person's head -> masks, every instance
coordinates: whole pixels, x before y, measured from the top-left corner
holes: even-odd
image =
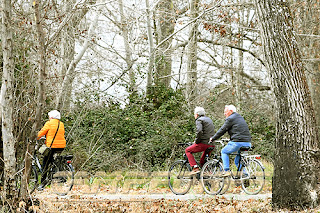
[[[233,105],[226,105],[224,110],[224,114],[226,117],[226,118],[230,116],[232,113],[236,112],[236,107]]]
[[[194,111],[194,115],[195,119],[199,117],[200,116],[204,116],[205,115],[205,111],[204,108],[200,107],[196,107]]]
[[[53,110],[48,113],[49,119],[59,119],[60,121],[61,116],[59,111],[55,110]]]

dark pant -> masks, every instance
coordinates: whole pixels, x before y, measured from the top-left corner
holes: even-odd
[[[48,169],[51,162],[52,164],[53,160],[53,155],[58,152],[61,152],[65,149],[63,148],[51,148],[50,152],[46,155],[43,158],[42,166],[43,170],[43,172],[41,178],[41,182],[44,182],[46,178],[48,173]]]
[[[203,152],[200,161],[200,166],[203,166],[205,158],[205,150],[210,147],[215,147],[212,145],[204,144],[200,143],[198,144],[194,143],[194,144],[190,146],[185,149],[185,152],[188,158],[190,166],[192,167],[196,165],[197,165],[194,156],[193,157],[192,153]]]

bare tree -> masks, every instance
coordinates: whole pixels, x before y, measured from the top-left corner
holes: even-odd
[[[72,83],[75,76],[75,69],[77,65],[80,61],[88,48],[91,40],[91,36],[93,35],[94,31],[95,28],[98,22],[99,12],[99,8],[91,23],[88,30],[88,34],[81,48],[74,59],[70,62],[67,70],[65,73],[61,86],[61,88],[58,93],[56,101],[56,109],[63,109],[64,102],[66,95],[68,95],[67,91],[70,91],[70,88],[72,88]]]
[[[305,68],[301,60],[301,56],[293,29],[293,22],[288,2],[276,0],[255,0],[257,11],[261,25],[263,45],[267,64],[270,74],[276,101],[277,116],[276,145],[274,164],[273,188],[273,195],[272,199],[274,206],[282,208],[295,208],[314,207],[319,204],[319,185],[318,181],[320,160],[319,155],[319,142],[314,111],[305,73]]]
[[[194,99],[197,93],[196,88],[197,90],[197,38],[199,33],[198,30],[199,23],[196,21],[190,25],[188,49],[187,50],[188,57],[187,66],[187,98],[189,102]],[[194,18],[198,17],[199,0],[192,0],[190,3],[190,13],[191,19],[196,19]]]
[[[120,20],[121,24],[120,28],[122,33],[125,50],[125,55],[126,69],[128,70],[129,76],[129,88],[128,90],[130,94],[135,93],[137,90],[135,82],[135,75],[132,67],[134,62],[132,59],[132,52],[130,47],[129,38],[129,27],[128,29],[129,24],[129,20],[126,19],[124,11],[123,0],[118,0],[120,15]]]
[[[2,126],[3,149],[4,171],[5,175],[4,186],[4,193],[3,198],[11,205],[15,205],[15,201],[17,198],[17,194],[15,182],[15,170],[16,166],[15,147],[16,142],[13,133],[13,129],[14,125],[13,118],[14,100],[13,102],[14,80],[14,73],[13,46],[13,30],[12,9],[11,0],[2,0],[2,40],[3,62],[2,87],[1,85],[1,104]]]
[[[156,86],[162,85],[166,87],[170,87],[171,78],[170,77],[172,69],[171,49],[171,45],[172,39],[170,36],[174,31],[175,16],[174,13],[173,0],[160,0],[156,6],[155,25],[156,40],[158,44],[162,43],[155,51],[155,69],[154,82]],[[165,42],[161,42],[165,40]]]
[[[147,33],[149,48],[149,58],[148,63],[147,78],[147,82],[146,93],[149,94],[151,93],[150,89],[152,85],[153,77],[154,62],[154,42],[151,24],[151,14],[149,0],[145,0],[146,7],[146,11],[147,29]]]

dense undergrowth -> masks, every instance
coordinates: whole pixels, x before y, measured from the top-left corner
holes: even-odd
[[[156,170],[166,166],[175,159],[182,156],[184,147],[175,146],[179,143],[184,142],[193,142],[195,134],[193,112],[192,108],[187,106],[183,94],[179,91],[161,89],[158,91],[153,91],[152,96],[142,97],[137,95],[131,97],[129,103],[124,107],[117,103],[112,101],[93,107],[89,107],[82,104],[85,102],[79,102],[77,107],[74,111],[61,119],[65,122],[68,145],[67,152],[73,153],[74,157],[74,163],[77,170],[104,171],[111,171],[127,169]],[[249,125],[257,152],[261,154],[267,159],[272,159],[273,152],[274,128],[272,123],[268,118],[268,116],[253,110],[246,110],[243,114]],[[223,124],[223,120],[210,113],[215,103],[205,107],[208,114],[213,120],[215,124],[216,130]]]

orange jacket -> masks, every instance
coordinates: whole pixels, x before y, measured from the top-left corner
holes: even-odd
[[[65,148],[66,146],[66,141],[64,136],[65,132],[64,125],[60,120],[60,125],[57,134],[56,133],[58,126],[59,119],[52,119],[48,121],[47,121],[43,127],[39,132],[38,135],[38,139],[43,136],[46,135],[46,142],[45,142],[47,147],[58,148]],[[56,136],[52,145],[51,147],[51,143],[53,139],[55,134],[56,134]]]

